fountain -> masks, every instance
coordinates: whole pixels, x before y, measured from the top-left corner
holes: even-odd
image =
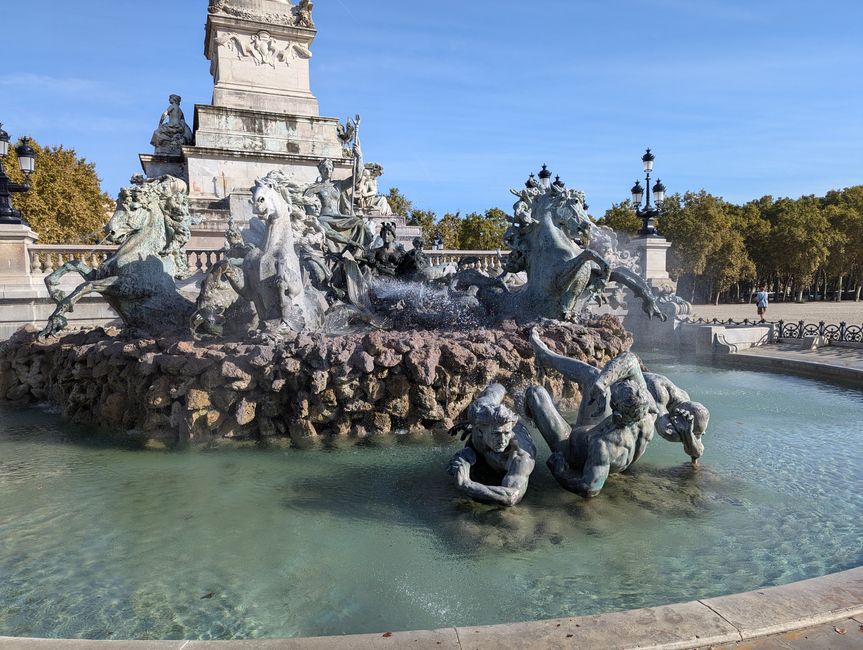
[[[211,0],[206,53],[221,65],[212,107],[200,107],[191,135],[175,95],[142,162],[153,177],[137,176],[121,191],[104,235],[119,249],[97,268],[69,261],[45,280],[56,309],[43,328],[25,327],[0,347],[0,635],[148,639],[240,639],[446,627],[595,614],[603,610],[664,605],[691,593],[706,597],[813,577],[859,564],[860,476],[846,450],[856,442],[844,422],[863,416],[860,394],[807,381],[692,366],[660,357],[641,359],[632,352],[633,339],[616,317],[595,312],[628,288],[648,318],[666,321],[676,298],[655,295],[612,231],[589,220],[582,191],[531,179],[519,190],[502,245],[506,250],[500,274],[471,263],[432,265],[417,238],[411,251],[400,243],[401,229],[375,186],[382,167],[364,162],[358,115],[343,126],[319,117],[305,76],[314,32],[311,1],[295,7],[281,0]],[[219,203],[229,206],[223,253],[190,296],[177,287],[188,275],[185,252],[207,194],[209,145],[221,146],[220,175],[242,179]],[[236,166],[238,124],[264,153],[286,119],[320,155],[313,172],[309,151],[290,151],[282,167]],[[68,316],[79,299],[99,292],[121,317],[121,327],[68,331]],[[84,281],[67,296],[59,282],[65,274],[79,273]],[[252,65],[274,92],[260,94],[248,73]],[[269,105],[275,92],[294,110]],[[813,470],[832,480],[812,485]],[[248,111],[249,100],[272,110]],[[273,31],[259,30],[264,15]]]

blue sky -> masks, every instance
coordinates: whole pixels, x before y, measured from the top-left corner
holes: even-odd
[[[762,0],[462,0],[316,0],[315,17],[320,32],[313,46],[312,85],[323,115],[341,117],[362,113],[365,156],[385,166],[381,187],[397,186],[420,208],[467,213],[495,206],[508,209],[513,202],[508,192],[545,161],[571,185],[585,190],[594,215],[623,199],[640,171],[640,156],[648,145],[657,155],[656,170],[670,192],[702,189],[738,202],[765,195],[798,196],[863,183],[863,4],[855,0],[810,2]],[[13,137],[28,133],[44,144],[67,144],[96,164],[105,189],[113,195],[138,167],[137,153],[150,151],[149,140],[170,93],[180,93],[190,124],[195,103],[209,103],[213,86],[202,50],[207,0],[3,0],[2,17],[7,38],[0,80],[0,119]]]

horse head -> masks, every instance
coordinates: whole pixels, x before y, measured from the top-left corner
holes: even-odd
[[[164,249],[167,239],[165,219],[157,199],[148,188],[140,186],[125,187],[120,191],[115,212],[104,228],[107,242],[120,246],[121,251],[134,248],[136,252],[144,248],[144,254],[159,253]]]
[[[252,210],[255,216],[266,222],[284,216],[290,215],[292,211],[292,206],[290,195],[285,196],[264,179],[258,178],[252,190]]]
[[[578,190],[573,190],[552,186],[542,198],[543,209],[548,211],[552,224],[561,230],[572,240],[586,243],[591,231],[592,224],[585,207],[585,194]]]

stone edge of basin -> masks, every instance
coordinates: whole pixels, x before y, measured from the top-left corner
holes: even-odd
[[[384,648],[452,648],[476,650],[489,650],[558,648],[567,646],[608,650],[624,650],[632,648],[663,650],[699,648],[717,644],[732,643],[811,627],[863,614],[863,566],[840,573],[751,592],[664,606],[583,617],[476,627],[463,627],[434,630],[327,637],[237,641],[102,641],[35,639],[0,637],[0,650],[85,650],[91,648],[103,650],[199,650],[230,648],[254,650],[286,649],[373,650]]]

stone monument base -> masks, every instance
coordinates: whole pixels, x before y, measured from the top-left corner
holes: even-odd
[[[333,439],[358,440],[401,433],[426,436],[443,433],[464,417],[467,407],[490,382],[501,382],[517,400],[530,384],[543,384],[566,409],[578,405],[578,386],[565,380],[556,372],[537,369],[528,339],[530,327],[507,322],[497,329],[462,331],[384,331],[338,336],[301,334],[277,346],[124,337],[116,330],[98,329],[78,332],[45,342],[36,341],[35,327],[25,328],[0,346],[0,401],[19,403],[48,402],[61,406],[65,416],[77,422],[135,432],[144,441],[170,445],[188,443],[211,444],[227,441],[279,441],[300,445]],[[615,317],[602,317],[586,325],[555,323],[540,327],[541,335],[557,352],[600,366],[630,347],[632,340]]]

